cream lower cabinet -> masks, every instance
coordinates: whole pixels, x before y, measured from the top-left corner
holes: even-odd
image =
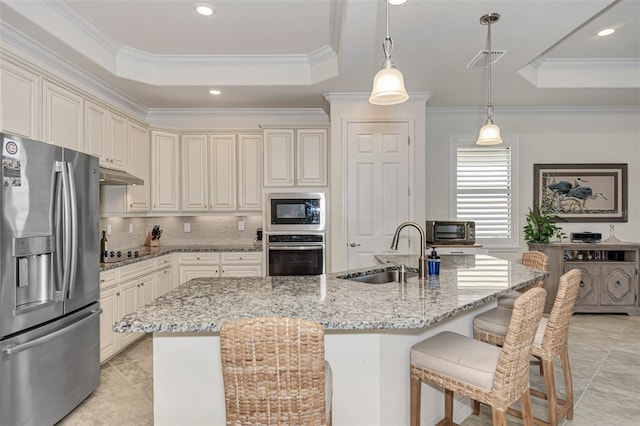
[[[257,277],[262,276],[262,256],[260,252],[221,252],[220,269],[220,277]]]
[[[125,315],[137,310],[157,297],[171,290],[171,286],[173,282],[171,256],[168,255],[101,272],[100,277],[100,303],[102,310],[100,318],[100,361],[104,362],[144,335],[144,333],[117,333],[112,330],[113,324]]]
[[[259,252],[191,252],[189,253],[180,253],[180,285],[194,278],[213,277],[241,277],[262,276],[262,254]]]
[[[188,252],[179,254],[179,283],[181,285],[194,278],[219,277],[219,253],[215,252]]]

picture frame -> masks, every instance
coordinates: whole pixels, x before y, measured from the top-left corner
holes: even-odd
[[[628,222],[627,175],[627,164],[615,164],[599,163],[597,164],[534,164],[534,211],[545,211],[549,214],[558,217],[554,221],[573,222]]]

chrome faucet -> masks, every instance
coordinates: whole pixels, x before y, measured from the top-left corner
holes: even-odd
[[[425,235],[424,231],[418,223],[412,222],[404,222],[399,225],[395,232],[390,248],[393,250],[397,250],[399,239],[399,235],[401,230],[407,226],[411,226],[417,229],[420,235],[420,256],[418,262],[418,271],[420,279],[427,279],[427,259],[425,255]]]

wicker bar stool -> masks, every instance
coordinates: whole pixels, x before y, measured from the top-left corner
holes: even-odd
[[[493,425],[506,425],[506,412],[509,405],[519,399],[523,408],[524,425],[533,424],[529,391],[529,362],[534,335],[542,315],[546,294],[544,289],[536,288],[525,293],[516,301],[504,345],[500,348],[453,332],[443,332],[420,342],[412,347],[410,371],[411,383],[411,426],[420,425],[420,402],[422,381],[429,382],[445,389],[445,418],[438,425],[453,425],[453,392],[478,400],[492,407]]]
[[[293,318],[266,317],[245,319],[224,323],[220,331],[220,341],[227,425],[241,426],[274,425],[331,425],[332,376],[330,367],[324,358],[324,332],[322,326],[314,322]]]
[[[573,391],[568,352],[568,338],[569,324],[578,290],[581,282],[581,272],[577,269],[572,269],[560,277],[558,291],[553,307],[548,318],[542,318],[533,345],[532,354],[540,360],[541,368],[545,381],[545,393],[534,389],[530,390],[531,395],[548,400],[549,422],[536,418],[534,423],[555,426],[566,416],[570,421],[573,417]],[[503,307],[498,307],[474,317],[474,338],[484,342],[500,345],[504,344],[508,325],[510,320],[511,310]],[[560,357],[566,389],[566,400],[559,399],[556,390],[553,365],[553,361],[556,356]],[[509,413],[519,417],[523,414],[510,408]],[[476,400],[474,404],[474,414],[479,413],[479,404]]]
[[[527,251],[522,254],[521,260],[521,264],[528,267],[544,271],[548,271],[549,258],[546,254],[539,251]],[[515,301],[522,293],[532,288],[539,287],[543,287],[544,283],[544,280],[540,280],[532,284],[510,292],[498,298],[497,305],[505,307],[512,308]]]

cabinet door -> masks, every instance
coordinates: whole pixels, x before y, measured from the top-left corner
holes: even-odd
[[[220,270],[220,277],[258,277],[262,276],[261,265],[226,265],[222,264]]]
[[[232,211],[236,210],[236,135],[210,135],[209,152],[210,209],[214,211]]]
[[[239,137],[238,150],[239,154],[238,169],[238,210],[243,211],[254,211],[261,210],[262,206],[262,166],[263,162],[262,155],[262,137],[259,135],[241,135]]]
[[[108,148],[106,154],[106,162],[108,163],[108,167],[124,171],[128,170],[129,156],[129,146],[127,126],[127,118],[119,114],[109,110],[109,131]]]
[[[635,306],[637,282],[635,271],[636,271],[636,264],[631,264],[603,263],[601,267],[601,284],[600,305]]]
[[[120,342],[121,334],[113,332],[112,326],[121,316],[119,308],[119,295],[118,286],[114,285],[100,291],[100,297],[99,301],[102,312],[100,315],[100,363],[114,355],[120,348]]]
[[[41,113],[40,90],[40,80],[39,76],[23,68],[3,59],[0,63],[0,105],[0,130],[34,139],[40,139],[38,121]]]
[[[579,269],[582,273],[581,281],[575,304],[578,305],[592,305],[597,306],[599,297],[598,292],[599,265],[595,264],[585,264],[585,262],[565,262],[564,267],[564,271],[565,273],[574,268]]]
[[[181,285],[192,279],[197,278],[219,277],[219,269],[217,265],[182,265],[179,267],[180,275],[180,285]]]
[[[155,299],[157,291],[156,290],[156,285],[155,274],[151,274],[141,277],[139,280],[138,286],[139,290],[139,308],[150,303]]]
[[[172,287],[172,268],[169,267],[161,270],[157,271],[157,297],[161,296],[171,291]]]
[[[129,120],[128,127],[130,155],[129,169],[131,174],[144,180],[144,185],[127,185],[128,209],[129,212],[148,212],[150,208],[150,189],[151,185],[150,176],[150,144],[147,129],[144,127],[130,121]]]
[[[294,186],[294,129],[264,129],[264,187],[277,187]]]
[[[120,310],[121,316],[131,313],[137,310],[140,305],[139,298],[138,280],[135,279],[130,281],[120,284]],[[121,333],[121,347],[124,348],[142,336],[142,333]]]
[[[107,108],[91,101],[85,101],[85,131],[86,135],[85,144],[85,152],[98,157],[101,165],[108,165],[105,156],[106,152],[108,131],[107,116]]]
[[[79,151],[84,151],[83,122],[83,100],[81,96],[48,80],[43,80],[43,93],[44,97],[43,102],[44,107],[43,114],[43,139],[48,142],[51,142],[59,146]]]
[[[189,135],[181,137],[182,171],[182,201],[181,203],[183,211],[207,211],[209,203],[208,201],[207,160],[207,135]]]
[[[297,129],[296,134],[296,186],[327,186],[327,129]]]
[[[178,169],[179,161],[179,147],[177,134],[164,132],[152,131],[152,177],[151,181],[152,207],[152,211],[178,211],[179,207],[179,173]]]

